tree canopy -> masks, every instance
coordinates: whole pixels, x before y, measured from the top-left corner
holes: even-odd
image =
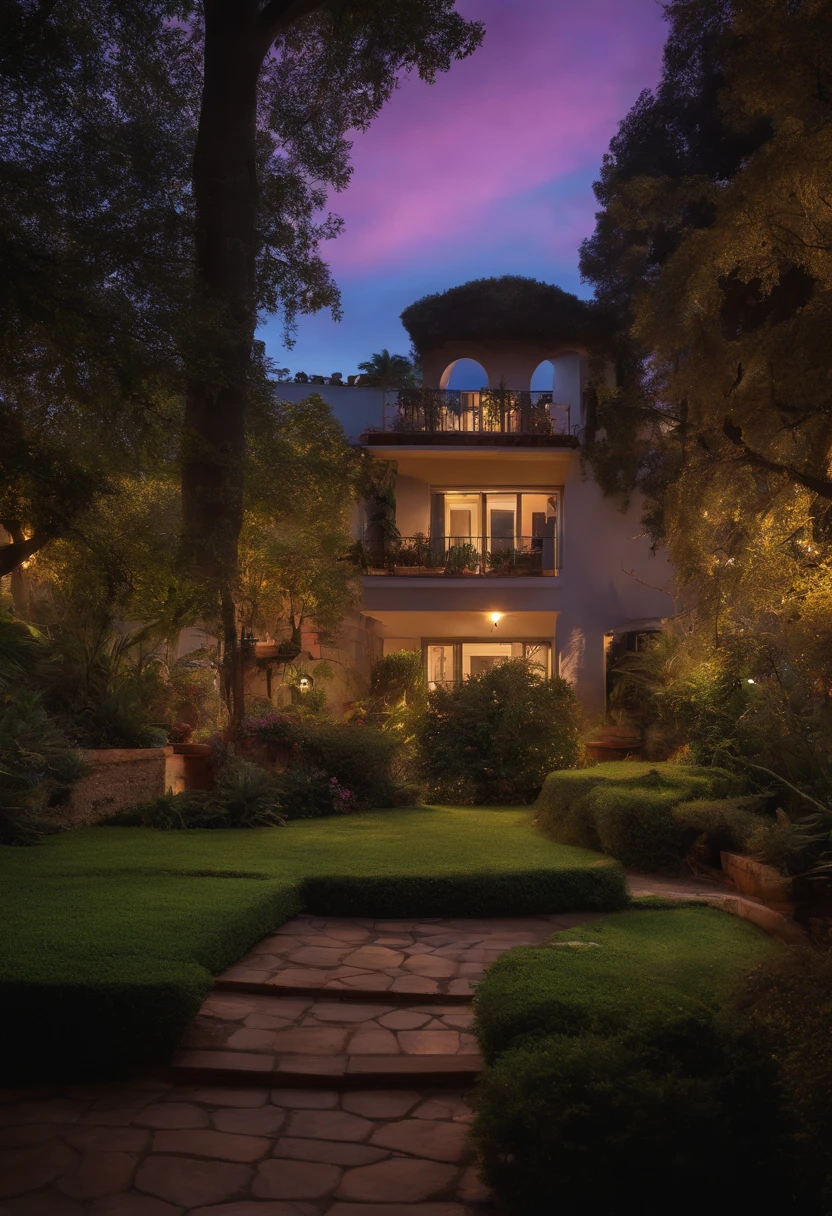
[[[594,234],[582,249],[582,269],[618,322],[605,354],[618,358],[617,386],[598,382],[584,453],[604,489],[626,496],[636,489],[646,496],[646,522],[656,543],[666,545],[689,601],[695,604],[694,629],[733,678],[755,680],[771,710],[768,736],[782,740],[802,734],[804,754],[829,738],[829,694],[832,683],[832,362],[829,339],[832,315],[832,8],[819,0],[786,5],[769,0],[679,0],[667,6],[670,29],[661,83],[654,94],[642,94],[611,145],[596,192],[602,206]]]

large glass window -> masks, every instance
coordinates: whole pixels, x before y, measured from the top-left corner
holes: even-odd
[[[429,642],[424,644],[428,685],[431,689],[441,686],[450,687],[457,683],[482,674],[505,661],[518,658],[527,659],[539,669],[542,676],[547,677],[551,675],[551,645],[547,642],[516,640],[498,641],[489,639],[480,641],[440,642]]]

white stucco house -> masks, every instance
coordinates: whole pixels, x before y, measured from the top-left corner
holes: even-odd
[[[607,657],[615,639],[653,627],[673,613],[672,571],[664,554],[653,555],[640,527],[638,501],[624,513],[582,469],[581,452],[587,373],[587,343],[577,339],[575,324],[550,322],[545,308],[535,312],[534,333],[518,332],[516,301],[507,300],[503,318],[490,314],[479,337],[476,318],[461,311],[456,289],[432,299],[429,333],[411,318],[423,364],[423,387],[395,392],[351,386],[316,386],[355,443],[394,468],[397,539],[381,539],[366,511],[357,513],[356,536],[364,539],[363,605],[356,618],[347,622],[344,643],[361,669],[379,655],[406,648],[422,650],[429,684],[460,681],[510,656],[524,656],[571,681],[588,711],[604,709],[607,683]],[[459,359],[475,359],[482,368],[482,388],[463,392],[447,388],[454,367]],[[289,400],[308,395],[310,385],[280,385],[275,392]],[[551,369],[551,388],[531,390],[532,379],[539,385],[541,363]]]

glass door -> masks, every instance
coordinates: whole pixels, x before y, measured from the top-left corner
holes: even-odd
[[[508,550],[515,548],[515,508],[490,506],[489,515],[490,552],[496,552]]]

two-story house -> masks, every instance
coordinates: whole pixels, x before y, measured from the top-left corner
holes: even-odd
[[[613,639],[652,627],[673,613],[672,572],[664,555],[654,556],[640,528],[638,502],[623,512],[582,469],[581,450],[587,355],[583,302],[552,287],[554,309],[539,300],[538,283],[527,300],[517,298],[527,280],[504,280],[511,288],[501,301],[498,280],[485,280],[481,302],[469,285],[430,298],[402,314],[422,357],[423,387],[390,393],[358,387],[320,386],[351,438],[394,469],[397,537],[373,527],[371,513],[364,512],[355,525],[364,542],[363,604],[359,620],[350,624],[357,659],[406,648],[422,650],[429,685],[461,681],[508,657],[522,656],[570,680],[588,710],[604,708],[607,658]],[[482,387],[472,391],[447,388],[460,359],[476,360],[482,368]],[[543,364],[551,369],[551,388],[533,390]],[[286,385],[286,396],[304,395],[308,387]]]

